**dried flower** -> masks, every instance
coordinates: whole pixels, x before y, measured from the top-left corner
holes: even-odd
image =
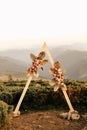
[[[53,76],[53,78],[55,82],[55,83],[58,87],[62,87],[65,86],[63,82],[64,78],[63,72],[61,68],[60,63],[58,61],[54,63],[54,67],[49,69],[51,70],[50,71]]]
[[[42,66],[46,64],[48,61],[49,60],[45,60],[43,59],[45,56],[45,52],[43,51],[41,52],[40,52],[38,56],[33,55],[35,54],[30,54],[30,56],[33,61],[32,60],[32,65],[28,68],[27,73],[28,71],[28,75],[33,75],[33,76],[37,75],[37,72],[40,67],[42,70]]]

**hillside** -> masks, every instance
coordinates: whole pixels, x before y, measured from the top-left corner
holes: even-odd
[[[62,67],[65,71],[65,78],[74,79],[78,80],[76,79],[86,80],[87,78],[87,51],[70,50],[63,48],[57,47],[53,47],[55,48],[49,48],[54,60],[55,61],[59,60],[61,63]],[[31,52],[35,54],[39,54],[38,53],[40,50],[33,48],[35,49],[28,50],[24,49],[20,50],[13,50],[1,51],[0,54],[0,75],[4,75],[11,74],[17,76],[17,75],[20,76],[27,73],[26,72],[26,71],[28,67],[31,63],[31,59],[30,59],[29,55]],[[48,64],[44,66],[44,71],[38,71],[40,72],[40,76],[42,76],[48,78],[52,78],[52,77],[49,73],[49,69],[51,66],[49,62]]]
[[[65,78],[74,79],[79,79],[86,80],[87,78],[87,51],[81,51],[69,50],[61,51],[61,53],[58,52],[59,48],[56,48],[56,52],[54,48],[54,50],[52,50],[52,54],[56,54],[54,56],[54,61],[58,61],[58,59],[61,63],[61,65],[65,72]],[[48,71],[50,67],[51,67],[49,63],[47,64],[49,65],[44,66],[44,71],[40,73],[44,75],[48,77],[51,77]]]
[[[80,51],[68,50],[66,51],[60,55],[59,56],[58,58],[66,72],[66,74],[65,74],[67,78],[76,79],[87,79],[87,51]],[[57,61],[57,56],[55,58]]]
[[[1,57],[0,55],[0,76],[7,75],[12,74],[10,75],[16,76],[20,76],[18,77],[25,75],[27,66],[26,65],[24,62],[14,59],[7,57]]]
[[[34,52],[36,55],[38,53],[39,49],[29,48],[31,49],[11,49],[3,51],[0,52],[0,56],[4,57],[8,57],[19,60],[20,61],[26,62],[29,63],[31,61],[29,55],[30,53]]]

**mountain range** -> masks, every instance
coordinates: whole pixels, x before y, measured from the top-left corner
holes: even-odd
[[[53,57],[54,61],[60,61],[61,65],[65,72],[65,78],[79,80],[87,80],[87,53],[86,46],[84,47],[82,47],[82,51],[80,44],[79,46],[75,48],[75,44],[72,44],[72,46],[67,45],[65,46],[52,47],[50,48],[49,46],[49,49]],[[41,51],[37,49],[39,48],[31,48],[29,49],[16,49],[10,50],[0,51],[0,76],[7,75],[11,74],[12,76],[17,77],[21,77],[26,76],[26,72],[32,61],[31,60],[29,56],[31,52],[37,55],[37,54]],[[41,76],[45,78],[52,78],[52,77],[49,72],[49,68],[51,67],[50,63],[49,63],[43,67],[43,71],[39,70],[40,76]],[[80,48],[78,47],[80,46]],[[47,56],[46,57],[47,59]]]

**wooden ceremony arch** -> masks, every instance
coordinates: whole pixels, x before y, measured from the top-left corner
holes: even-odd
[[[61,87],[63,93],[69,108],[70,109],[68,113],[67,114],[67,118],[70,119],[79,119],[80,117],[80,116],[77,111],[75,111],[72,105],[67,93],[65,88],[63,87]],[[18,102],[16,107],[13,113],[13,117],[14,115],[15,117],[20,115],[20,111],[19,110],[22,102],[27,91],[28,87],[29,86],[31,81],[33,78],[33,77],[34,76],[30,75],[27,81],[23,91]],[[41,51],[47,52],[46,53],[47,55],[52,67],[54,67],[54,62],[51,54],[46,44],[47,43],[44,43]],[[65,115],[63,112],[63,116],[66,116],[66,112]]]

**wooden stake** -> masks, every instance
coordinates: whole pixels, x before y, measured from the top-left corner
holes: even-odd
[[[20,113],[19,109],[23,100],[27,90],[30,83],[32,79],[32,76],[30,76],[25,86],[20,98],[14,112],[13,111],[14,116],[19,116],[20,114]]]
[[[65,88],[62,88],[63,93],[67,103],[69,107],[70,111],[74,111],[74,109],[71,103],[66,91]],[[49,59],[52,66],[53,68],[54,66],[54,62],[50,52],[45,42],[42,49],[44,49],[45,50],[47,54]]]
[[[43,44],[42,50],[45,50],[47,54],[49,59],[52,66],[53,68],[54,66],[54,62],[50,52],[45,42],[44,41],[44,46]]]
[[[64,95],[67,103],[71,112],[75,110],[74,109],[71,103],[67,93],[65,89],[61,88]]]

